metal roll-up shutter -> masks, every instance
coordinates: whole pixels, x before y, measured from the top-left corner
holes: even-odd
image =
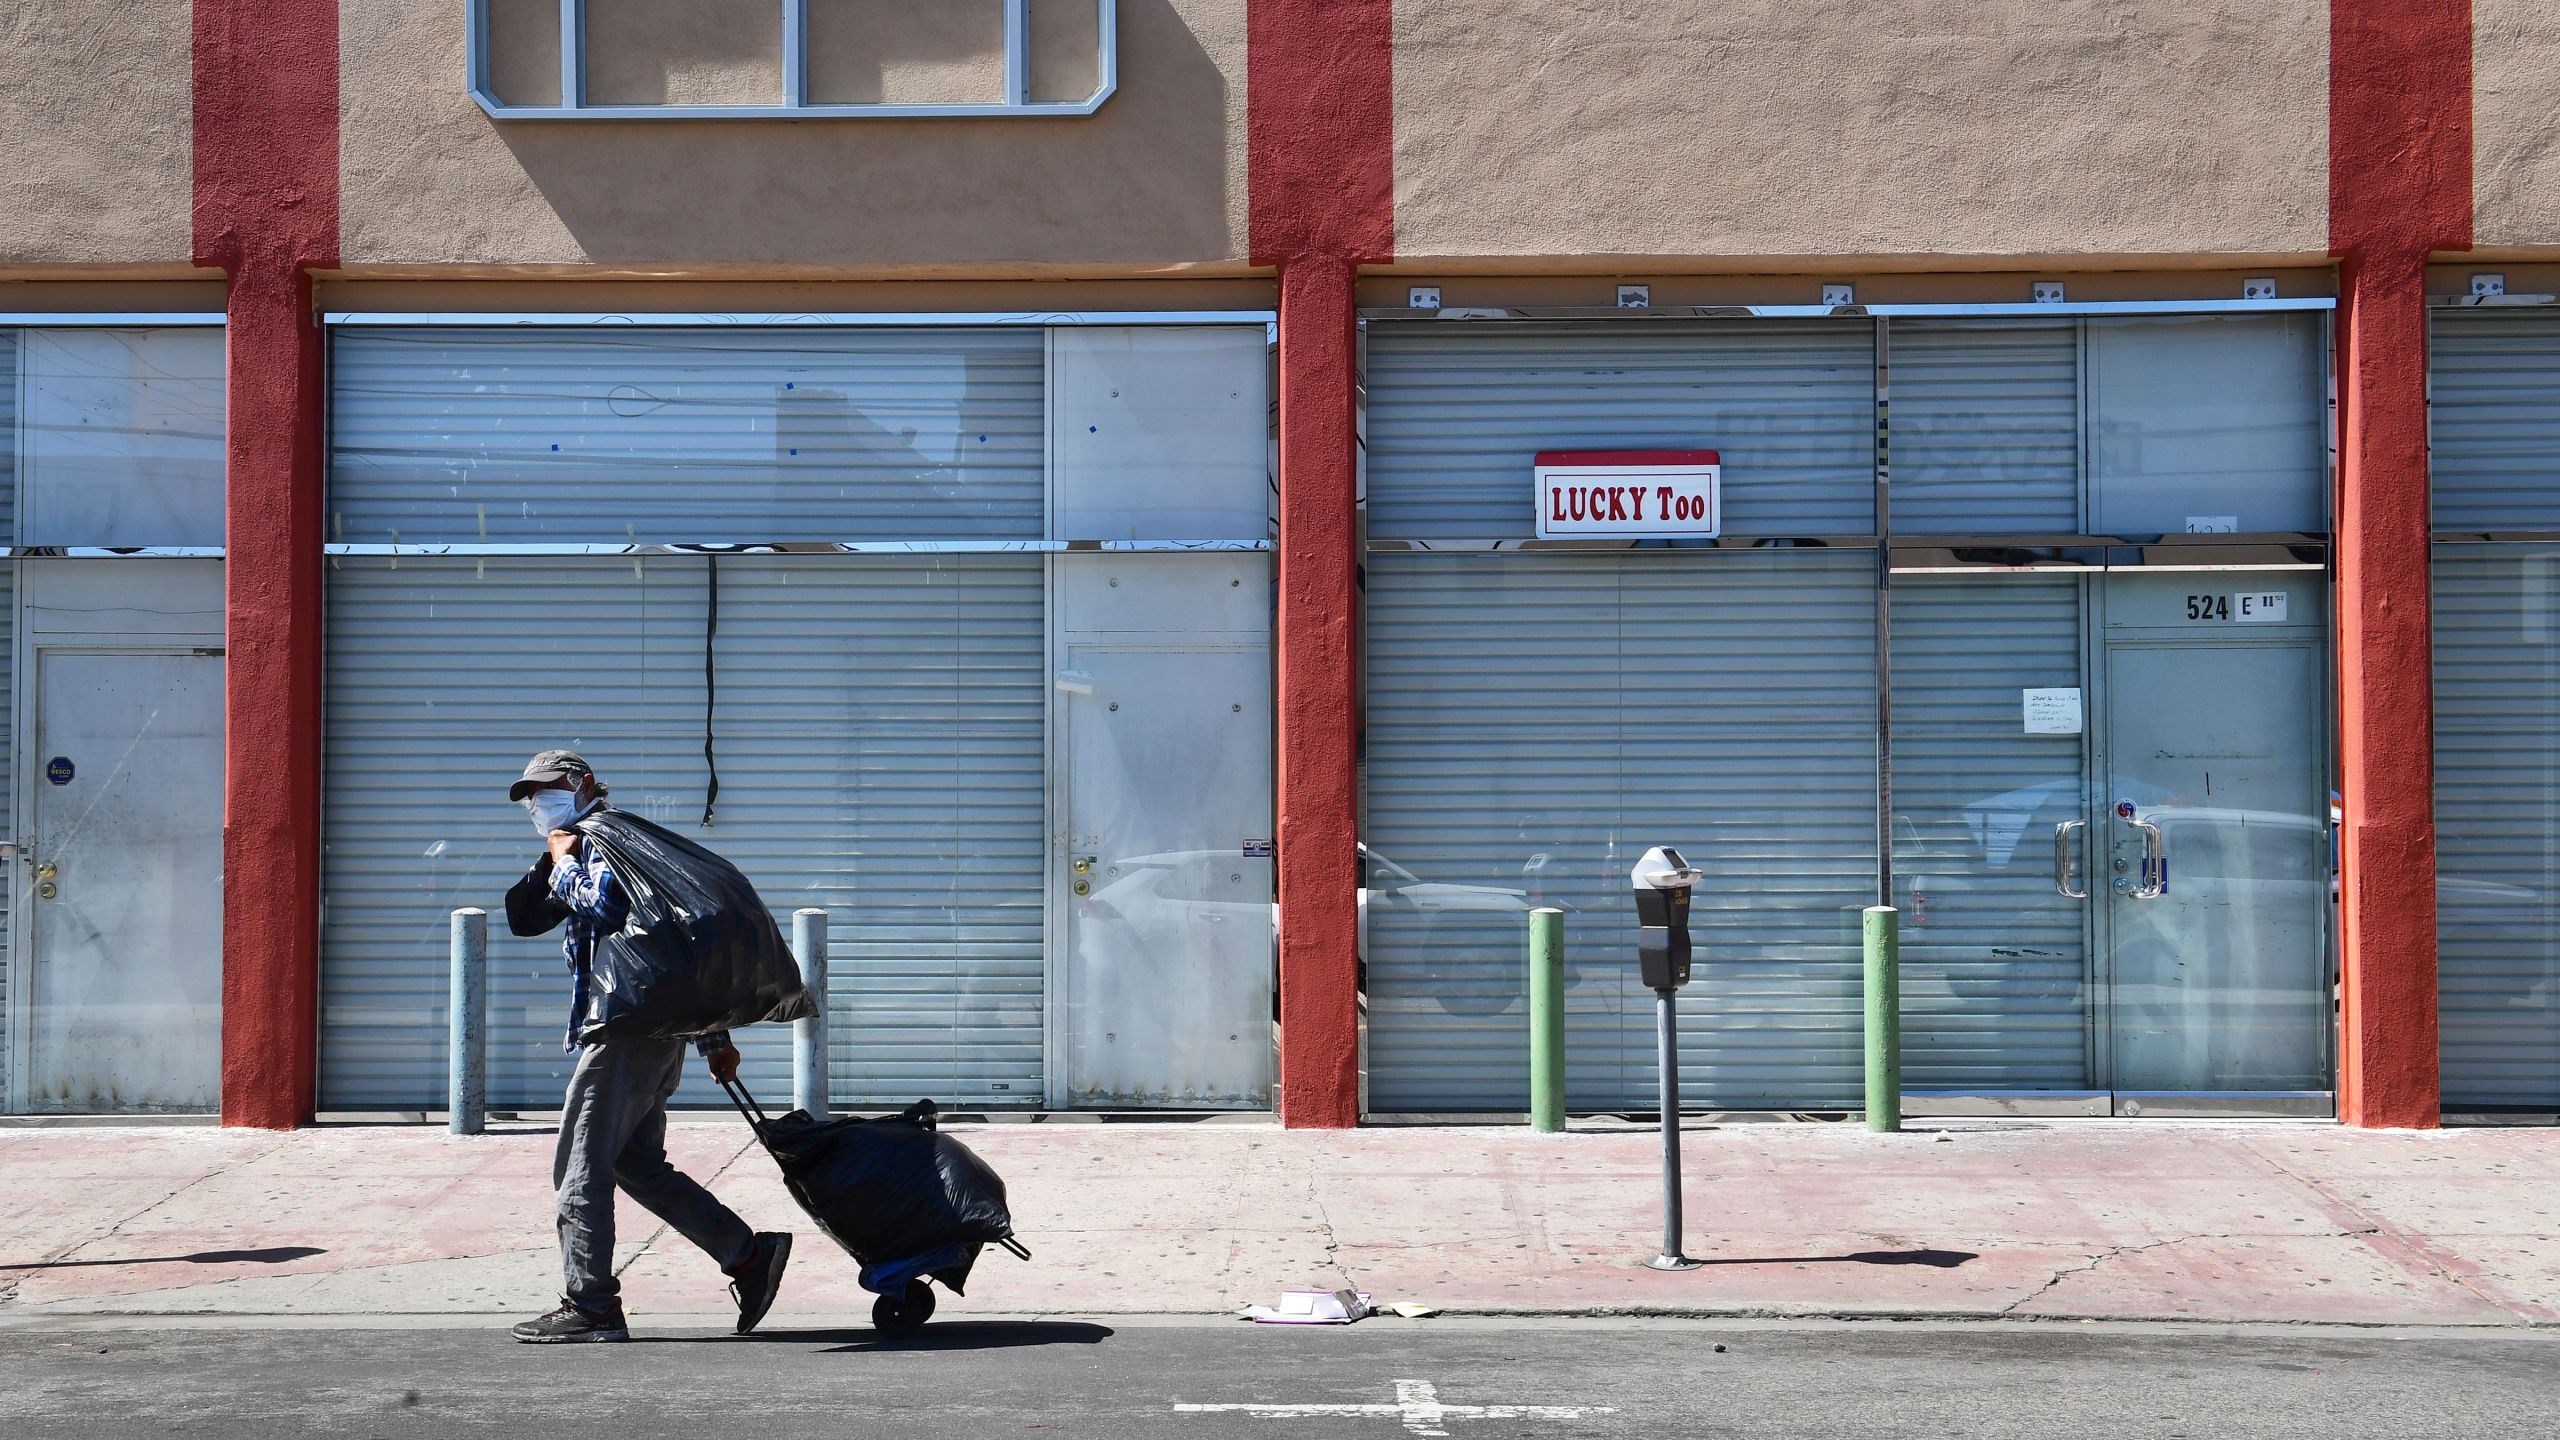
[[[2440,1033],[2443,1098],[2447,1107],[2560,1107],[2560,545],[2438,545],[2433,568]]]
[[[1045,338],[1038,328],[735,329],[578,328],[340,330],[332,350],[331,481],[327,536],[334,542],[660,542],[1041,537],[1043,508]]]
[[[19,332],[0,332],[0,544],[15,544],[16,478],[18,444]],[[9,959],[12,949],[8,905],[14,886],[0,882],[0,1103],[4,1103],[11,1066],[12,1007],[17,1001]],[[16,840],[12,803],[16,765],[0,763],[0,835]],[[14,736],[14,666],[0,666],[0,736]],[[0,617],[6,617],[14,634],[16,561],[0,560]]]
[[[1535,452],[1552,449],[1713,448],[1722,454],[1724,533],[1736,536],[1835,536],[1871,534],[1874,515],[1874,335],[1868,322],[1692,321],[1596,322],[1442,321],[1371,323],[1366,345],[1368,518],[1372,537],[1400,539],[1522,538],[1535,533],[1529,471]]]
[[[2089,1088],[2085,903],[2058,895],[2052,869],[2053,825],[2083,813],[2082,737],[2022,733],[2022,691],[2081,686],[2081,587],[2077,578],[1947,579],[1897,576],[1892,597],[1893,775],[1896,902],[1902,909],[1903,1076],[1913,1090],[1997,1091]]]
[[[804,905],[830,911],[831,1082],[838,1102],[1037,1103],[1042,1063],[1043,583],[1039,557],[745,557],[594,560],[339,560],[330,587],[322,1102],[330,1109],[438,1109],[443,1092],[447,913],[464,904],[492,910],[490,1092],[492,1105],[551,1106],[569,1065],[560,1044],[569,990],[556,935],[520,940],[503,934],[502,893],[536,853],[529,826],[503,793],[529,753],[554,743],[580,749],[613,788],[612,802],[701,840],[743,868],[783,925]],[[761,1025],[739,1035],[751,1086],[767,1097],[788,1094],[788,1028]],[[690,1067],[679,1103],[725,1104],[699,1067]],[[714,764],[720,791],[703,825]]]
[[[490,911],[488,1094],[493,1107],[555,1108],[571,1062],[561,1049],[571,991],[557,934],[523,940],[506,934],[502,895],[538,854],[538,837],[505,792],[533,751],[563,745],[588,756],[620,805],[681,829],[700,819],[706,776],[702,752],[706,560],[692,557],[636,559],[336,559],[328,576],[320,1105],[328,1110],[441,1109],[445,1102],[449,912],[470,905]],[[758,1036],[750,1053],[749,1082],[769,1094],[788,1089],[787,1046]]]
[[[2541,310],[2441,310],[2432,313],[2430,345],[2431,473],[2434,527],[2441,531],[2560,530],[2560,317]]]
[[[1707,872],[1693,915],[1700,965],[1682,999],[1683,1081],[1690,1104],[1729,1107],[1836,1107],[1854,1104],[1859,1082],[1859,922],[1875,891],[1876,753],[1872,553],[1791,549],[1708,554],[1372,555],[1368,572],[1365,836],[1369,849],[1370,1106],[1379,1111],[1519,1110],[1526,1102],[1525,914],[1534,904],[1566,906],[1569,1103],[1582,1109],[1653,1104],[1653,998],[1634,976],[1628,872],[1647,846],[1672,844]]]
[[[840,1104],[904,1104],[926,1095],[949,1103],[1038,1105],[1044,1096],[1044,566],[1039,556],[724,558],[719,563],[718,716],[720,793],[716,826],[703,837],[746,868],[779,918],[807,905],[830,911],[830,1086]]]
[[[1891,518],[1896,535],[2080,534],[2080,330],[2074,321],[1895,320],[1889,329]]]

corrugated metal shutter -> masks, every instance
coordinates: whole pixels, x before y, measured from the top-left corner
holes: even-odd
[[[2438,545],[2433,562],[2440,1023],[2443,1095],[2447,1106],[2560,1106],[2560,546]]]
[[[0,438],[0,499],[0,544],[15,544],[17,490],[19,331],[0,332]],[[9,901],[14,887],[0,881],[0,1103],[4,1103],[11,1066],[12,1005],[16,1003],[15,975],[10,968]],[[0,667],[0,736],[14,737],[15,663]],[[13,754],[9,763],[0,764],[0,835],[16,839],[11,801],[16,767]],[[0,561],[0,618],[6,618],[14,634],[16,560]]]
[[[2471,531],[2560,529],[2560,316],[2542,310],[2433,311],[2430,348],[2433,523],[2438,530]]]
[[[742,864],[779,916],[811,903],[833,911],[834,1069],[845,1103],[934,1098],[982,1103],[1039,1093],[1042,563],[1035,557],[736,557],[720,560],[718,823],[703,831],[705,658],[710,561],[685,557],[636,560],[337,560],[330,586],[321,1103],[332,1109],[441,1107],[447,913],[460,904],[498,909],[505,888],[532,858],[534,837],[503,791],[532,749],[564,743],[591,757],[621,805],[700,837]],[[568,991],[555,936],[524,940],[492,934],[490,1092],[493,1105],[554,1106],[569,1061],[559,1048]],[[751,1084],[767,1096],[787,1093],[788,1030],[775,1025],[742,1035]],[[1011,887],[984,900],[929,872],[946,853]],[[680,1101],[724,1104],[695,1066]]]
[[[2052,871],[2053,823],[2079,814],[2083,781],[2081,737],[2023,734],[2021,693],[2027,688],[2078,688],[2081,682],[2081,586],[2074,577],[1985,580],[1896,577],[1892,600],[1895,874],[1902,929],[1904,1079],[1913,1090],[1983,1091],[2091,1088],[2087,1040],[2085,904],[2057,894]]]
[[[1841,536],[1873,533],[1874,341],[1870,323],[1749,321],[1558,322],[1373,322],[1366,346],[1368,521],[1372,537],[1397,539],[1523,538],[1534,534],[1530,458],[1541,449],[1714,448],[1722,454],[1724,531],[1732,536]]]
[[[340,331],[333,343],[329,539],[338,543],[576,541],[745,543],[775,540],[1038,538],[1042,535],[1044,335],[1037,327],[844,330],[450,329]]]
[[[1634,977],[1628,871],[1647,846],[1670,843],[1707,871],[1693,920],[1701,964],[1682,1000],[1683,1082],[1691,1104],[1738,1107],[1836,1107],[1854,1103],[1859,1081],[1859,912],[1875,894],[1876,754],[1872,553],[1792,549],[1711,554],[1372,555],[1368,573],[1366,837],[1374,856],[1369,932],[1371,1106],[1381,1111],[1520,1109],[1526,1102],[1525,912],[1533,903],[1567,905],[1569,1102],[1580,1109],[1653,1104],[1653,999]]]
[[[1897,535],[2081,534],[2079,326],[2073,321],[1895,320],[1889,329],[1892,526]]]
[[[1043,1100],[1044,566],[1038,556],[724,559],[719,562],[718,724],[721,786],[717,827],[706,837],[750,872],[779,918],[804,905],[830,911],[830,1088],[847,1103],[905,1103],[924,1096],[967,1103],[1036,1104]]]

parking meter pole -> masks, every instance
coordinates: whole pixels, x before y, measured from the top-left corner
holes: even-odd
[[[1653,1269],[1675,1271],[1696,1268],[1703,1263],[1688,1257],[1683,1253],[1684,1229],[1680,1159],[1680,1112],[1676,988],[1657,988],[1658,1058],[1660,1072],[1661,1114],[1660,1118],[1663,1162],[1664,1234],[1660,1254],[1644,1263]]]
[[[485,1130],[485,1041],[487,942],[486,911],[476,908],[462,908],[450,913],[450,951],[448,1065],[449,1134],[477,1135]]]
[[[1868,1128],[1880,1132],[1895,1132],[1901,1129],[1901,1091],[1899,1026],[1898,913],[1894,907],[1878,906],[1864,910],[1865,1110]]]
[[[1701,1264],[1682,1254],[1683,1227],[1680,1161],[1680,1113],[1676,995],[1691,978],[1692,944],[1689,932],[1692,890],[1704,876],[1671,847],[1647,849],[1630,876],[1638,918],[1638,978],[1657,996],[1660,1111],[1663,1159],[1664,1236],[1660,1253],[1643,1263],[1658,1270],[1687,1270]]]
[[[821,908],[796,909],[792,918],[792,944],[803,982],[816,1011],[811,1017],[793,1022],[794,1105],[815,1118],[827,1118],[829,1111],[826,1022],[827,1010],[826,980],[829,915]]]
[[[1530,1110],[1533,1129],[1540,1133],[1561,1133],[1565,1128],[1565,1072],[1563,1002],[1563,912],[1553,907],[1533,910],[1529,918],[1528,980],[1531,1090]]]

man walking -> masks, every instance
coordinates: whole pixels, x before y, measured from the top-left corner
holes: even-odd
[[[685,1046],[680,1040],[602,1039],[581,1044],[596,944],[626,922],[629,901],[607,862],[571,827],[601,806],[608,791],[581,756],[554,748],[534,755],[509,795],[525,806],[547,850],[505,896],[509,927],[516,936],[538,935],[566,922],[564,953],[574,981],[566,1049],[578,1057],[564,1099],[553,1172],[564,1275],[563,1303],[551,1313],[512,1327],[515,1339],[530,1343],[607,1342],[629,1339],[614,1266],[616,1184],[713,1258],[730,1277],[739,1334],[749,1333],[769,1310],[788,1262],[792,1239],[789,1233],[756,1232],[694,1180],[675,1169],[665,1157],[666,1102],[681,1080]],[[734,1081],[740,1057],[725,1031],[695,1040],[716,1079]]]

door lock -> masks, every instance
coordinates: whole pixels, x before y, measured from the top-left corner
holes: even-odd
[[[1087,855],[1074,857],[1072,867],[1075,873],[1079,875],[1085,875],[1090,873],[1096,861],[1096,857]]]
[[[35,873],[39,880],[50,880],[57,877],[57,869],[53,862],[47,861],[36,864]]]
[[[1074,882],[1072,889],[1075,895],[1084,896],[1091,894],[1091,881],[1080,878]]]
[[[36,887],[36,896],[42,900],[51,900],[56,898],[58,894],[58,888],[55,882],[50,880],[46,880],[39,883]]]

